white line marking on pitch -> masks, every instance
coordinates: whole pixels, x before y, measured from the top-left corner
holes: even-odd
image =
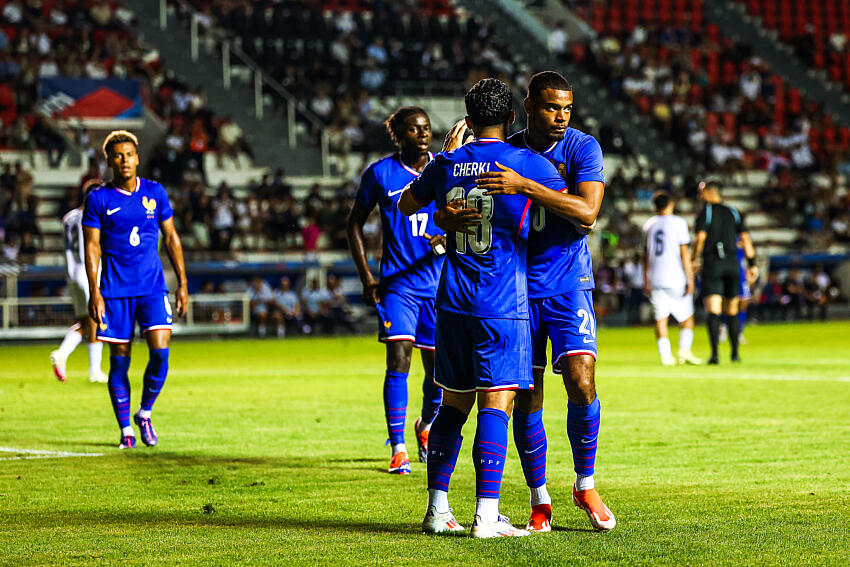
[[[806,381],[829,382],[850,382],[850,376],[839,376],[831,377],[773,374],[742,373],[731,375],[716,374],[718,375],[700,374],[676,373],[667,374],[659,370],[657,373],[649,372],[613,372],[612,375],[617,377],[638,378],[666,378],[670,379],[731,380],[781,381]]]
[[[9,447],[0,447],[0,453],[17,453],[16,457],[0,457],[0,461],[34,459],[57,458],[84,457],[93,457],[102,456],[102,453],[83,453],[60,451],[52,451],[28,449],[24,449]]]

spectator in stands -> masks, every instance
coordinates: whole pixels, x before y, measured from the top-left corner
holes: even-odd
[[[789,300],[784,296],[782,284],[779,279],[779,274],[775,271],[771,271],[765,284],[762,289],[759,304],[759,319],[763,321],[785,319],[786,306]]]
[[[320,283],[318,277],[314,277],[302,292],[302,304],[304,313],[305,329],[305,333],[309,334],[321,328],[321,332],[326,334],[331,332],[332,322],[329,312],[330,302],[331,296],[327,289],[320,287]]]
[[[250,307],[252,318],[252,323],[255,327],[257,336],[261,337],[265,337],[267,333],[267,324],[270,307],[273,307],[274,297],[273,292],[267,281],[256,275],[252,280],[249,290],[250,303]]]
[[[289,277],[283,276],[280,280],[279,286],[274,292],[274,307],[272,312],[272,316],[277,326],[277,335],[281,337],[285,336],[287,329],[297,329],[304,332],[302,318],[301,304],[297,295],[291,288],[291,283]]]
[[[569,39],[569,36],[566,30],[566,25],[564,21],[559,21],[553,29],[549,32],[548,45],[549,49],[554,55],[560,59],[564,59],[566,58]]]
[[[642,265],[640,254],[636,252],[633,256],[628,259],[623,266],[623,277],[628,287],[627,304],[627,324],[634,325],[640,323],[640,309],[644,299],[644,284],[643,263]]]
[[[328,313],[330,318],[333,331],[335,333],[340,327],[352,334],[357,332],[353,310],[347,298],[343,292],[339,278],[334,275],[329,274],[327,278],[327,289],[329,294],[328,305]]]
[[[786,317],[790,313],[794,320],[802,319],[802,311],[805,304],[805,292],[802,279],[798,268],[793,268],[786,277],[782,287],[783,299],[788,310]]]
[[[216,196],[211,202],[212,216],[212,228],[211,232],[212,250],[222,252],[229,252],[231,247],[231,243],[236,226],[235,209],[235,202],[232,196],[229,186],[223,181],[218,189]]]

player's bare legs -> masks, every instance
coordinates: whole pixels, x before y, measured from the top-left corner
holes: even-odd
[[[664,317],[663,319],[657,319],[655,322],[655,333],[657,345],[663,366],[673,366],[677,363],[673,356],[668,333],[668,317]]]
[[[568,397],[567,432],[572,447],[574,466],[576,477],[572,495],[573,503],[586,512],[594,528],[598,530],[610,530],[617,524],[614,516],[603,502],[595,489],[594,474],[598,435],[600,420],[600,406],[595,387],[595,358],[590,355],[581,354],[560,358],[560,368]]]
[[[106,376],[101,369],[102,351],[102,344],[96,338],[96,324],[89,316],[79,318],[76,324],[69,329],[58,349],[50,353],[50,360],[56,377],[61,382],[66,381],[66,360],[79,344],[85,339],[88,347],[89,369],[89,381],[94,382],[107,382]]]

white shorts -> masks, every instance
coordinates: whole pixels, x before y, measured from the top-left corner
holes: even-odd
[[[88,316],[88,306],[89,298],[88,285],[82,285],[79,283],[71,280],[68,285],[68,290],[71,298],[74,311],[74,315],[77,320]]]
[[[692,294],[682,295],[682,291],[666,288],[655,288],[651,290],[650,302],[652,307],[655,320],[667,319],[671,314],[680,324],[695,314]]]

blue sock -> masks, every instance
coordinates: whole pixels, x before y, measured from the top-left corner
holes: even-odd
[[[524,413],[514,409],[513,414],[513,429],[515,445],[518,451],[527,485],[531,488],[538,488],[546,483],[546,467],[547,439],[542,417],[542,409],[529,414]]]
[[[442,389],[435,385],[433,381],[433,376],[426,375],[423,381],[423,397],[421,417],[423,423],[432,423],[440,406],[442,398]]]
[[[505,412],[492,408],[485,408],[478,411],[478,423],[473,451],[473,459],[476,471],[476,498],[499,498],[507,451],[509,417]]]
[[[115,415],[118,421],[119,425],[122,429],[130,426],[130,386],[128,374],[130,363],[130,357],[118,356],[110,356],[110,367],[108,381],[108,388]]]
[[[168,370],[168,366],[169,348],[150,350],[150,358],[144,374],[143,387],[143,392],[141,402],[141,410],[150,411],[160,392],[165,382]]]
[[[578,405],[568,401],[567,432],[572,448],[574,467],[575,472],[583,476],[590,476],[594,474],[595,460],[600,419],[600,403],[597,396],[590,405]]]
[[[428,488],[448,492],[450,479],[455,468],[462,442],[462,428],[468,417],[452,406],[441,405],[431,427],[429,438],[427,463],[428,479]]]
[[[739,328],[739,336],[743,333],[744,329],[747,319],[747,310],[742,310],[738,312]]]
[[[383,392],[384,404],[389,440],[391,444],[399,444],[404,443],[404,437],[405,423],[408,399],[407,382],[408,374],[387,370],[385,376]]]

